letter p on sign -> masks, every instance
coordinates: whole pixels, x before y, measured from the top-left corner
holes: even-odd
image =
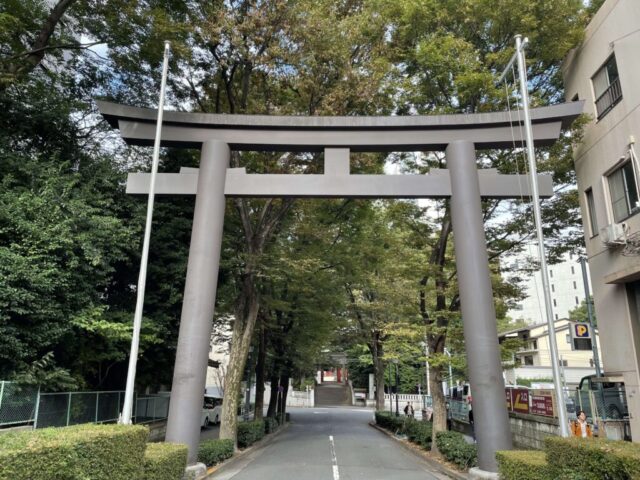
[[[575,327],[575,336],[578,338],[589,338],[590,334],[588,326],[583,324],[576,324]]]

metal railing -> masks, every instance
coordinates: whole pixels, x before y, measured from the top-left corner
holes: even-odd
[[[385,393],[385,403],[388,404],[391,396],[393,406],[397,396],[397,398],[399,403],[403,403],[402,408],[408,402],[414,402],[414,409],[418,406],[423,409],[428,407],[432,407],[432,397],[427,395],[409,394],[391,394]]]
[[[605,116],[622,98],[622,92],[619,78],[616,78],[602,94],[595,101],[598,120]]]

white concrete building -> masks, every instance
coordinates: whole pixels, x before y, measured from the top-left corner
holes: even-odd
[[[565,386],[575,388],[583,377],[596,374],[593,356],[592,343],[594,336],[599,348],[598,331],[591,332],[587,325],[571,322],[566,319],[560,319],[554,322],[556,341],[561,370]],[[517,338],[523,341],[524,345],[515,355],[515,367],[505,370],[506,384],[516,385],[518,379],[529,379],[548,380],[553,378],[548,328],[546,322],[540,323],[502,333],[499,337],[500,343],[508,338]],[[588,330],[590,334],[588,340],[575,339],[572,335],[570,330],[579,324]]]
[[[566,100],[585,100],[585,111],[592,119],[585,129],[583,141],[574,153],[586,245],[590,266],[595,308],[598,319],[605,375],[625,381],[632,436],[635,441],[640,441],[640,256],[638,250],[640,233],[639,170],[634,146],[640,135],[640,0],[606,0],[588,26],[582,44],[569,55],[563,66]]]
[[[576,255],[566,253],[563,258],[563,262],[548,266],[554,320],[568,318],[569,312],[579,306],[585,298],[584,282],[582,277],[581,268]],[[519,302],[516,308],[509,310],[507,315],[514,320],[522,320],[531,325],[547,322],[541,274],[539,270],[527,277],[523,285],[526,298]],[[537,256],[537,246],[527,246],[522,255],[511,257],[504,262],[506,267],[515,268],[522,268],[527,256]]]

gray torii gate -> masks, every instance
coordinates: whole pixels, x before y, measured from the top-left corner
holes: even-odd
[[[510,428],[504,401],[504,385],[480,198],[519,198],[530,194],[529,177],[521,175],[500,175],[492,170],[477,170],[475,149],[512,148],[514,143],[523,141],[520,124],[513,128],[509,112],[457,115],[370,117],[323,117],[236,115],[165,112],[161,145],[201,149],[200,169],[183,169],[178,174],[158,174],[156,186],[157,194],[196,195],[196,200],[166,439],[189,445],[189,464],[195,464],[199,440],[202,394],[204,390],[222,239],[226,197],[417,198],[450,198],[461,305],[470,381],[474,396],[473,404],[480,470],[497,471],[495,451],[512,448]],[[445,151],[448,170],[433,171],[427,175],[350,175],[350,151],[363,152],[423,151]],[[324,173],[316,175],[286,174],[247,174],[243,168],[229,168],[230,151],[324,151]],[[153,145],[157,111],[97,101],[101,113],[130,145]],[[582,101],[532,109],[533,134],[536,145],[551,145],[582,111]],[[150,174],[129,174],[127,193],[148,194]],[[539,175],[540,195],[547,198],[553,194],[550,176]]]

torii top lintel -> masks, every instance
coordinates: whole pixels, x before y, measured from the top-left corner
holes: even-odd
[[[244,168],[228,168],[223,192],[228,197],[435,198],[451,197],[451,180],[449,170],[432,171],[429,175],[350,175],[349,159],[350,151],[424,151],[445,150],[455,142],[473,143],[473,148],[510,148],[523,142],[519,112],[506,112],[460,115],[368,117],[318,117],[210,114],[175,112],[165,112],[161,139],[163,145],[187,148],[200,148],[208,142],[223,142],[232,150],[247,151],[324,151],[324,173],[311,175],[271,174],[247,174]],[[131,145],[153,145],[157,111],[99,101],[98,105],[102,114],[112,126],[120,129],[122,137]],[[538,145],[551,145],[582,111],[583,102],[571,102],[532,110],[534,142]],[[530,195],[530,182],[526,175],[499,175],[496,171],[484,169],[478,177],[480,196],[487,198],[516,198]],[[182,169],[180,173],[162,173],[157,176],[156,194],[196,195],[198,189],[198,169]],[[145,173],[130,173],[127,182],[127,193],[144,194],[149,193],[150,175]],[[540,197],[553,196],[551,177],[547,175],[538,175]],[[471,154],[469,166],[475,169],[475,158]]]
[[[199,148],[204,141],[217,140],[227,143],[232,150],[265,151],[321,151],[327,148],[348,148],[352,151],[381,152],[402,151],[444,151],[451,142],[458,140],[472,141],[477,149],[508,148],[523,141],[522,112],[499,112],[472,114],[392,116],[284,116],[213,114],[165,111],[162,132],[162,145]],[[119,129],[124,140],[133,145],[153,145],[157,110],[135,107],[101,101],[96,101],[101,113],[112,126]],[[582,111],[583,105],[582,101],[531,109],[534,141],[536,145],[548,145],[557,141],[562,128],[567,128]]]

